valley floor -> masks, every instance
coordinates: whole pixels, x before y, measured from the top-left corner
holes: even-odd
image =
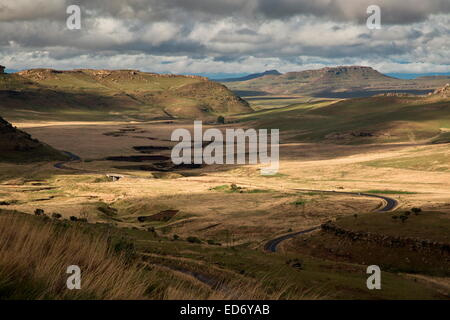
[[[449,270],[435,269],[436,263],[449,266],[448,252],[440,256],[443,260],[427,257],[429,263],[415,273],[408,269],[407,264],[379,260],[383,271],[383,291],[367,290],[365,268],[369,260],[364,250],[378,250],[357,244],[344,244],[358,249],[358,256],[342,258],[322,250],[336,250],[322,245],[319,235],[330,241],[339,241],[320,231],[284,242],[276,254],[264,252],[264,243],[278,236],[318,226],[330,220],[343,223],[351,229],[382,205],[381,200],[356,194],[324,193],[297,189],[364,193],[385,195],[398,201],[399,205],[394,212],[376,213],[390,218],[381,221],[384,227],[409,237],[449,243],[450,199],[450,173],[448,144],[432,145],[418,142],[360,145],[338,145],[327,143],[306,143],[282,142],[280,153],[280,172],[272,177],[260,176],[258,166],[208,166],[200,168],[169,168],[171,133],[175,128],[192,127],[192,123],[155,121],[146,123],[97,122],[59,123],[13,123],[41,141],[82,159],[63,163],[0,164],[0,208],[33,214],[36,209],[43,209],[47,214],[58,213],[68,220],[71,216],[87,219],[89,223],[106,223],[127,231],[146,261],[155,268],[162,268],[201,287],[224,281],[257,281],[266,290],[286,290],[285,298],[341,298],[360,299],[449,298],[448,286],[435,284],[448,282]],[[439,215],[439,222],[431,219],[425,233],[414,227],[415,216],[403,223],[390,217],[413,208],[421,208],[423,215]],[[300,248],[303,238],[309,247]],[[114,182],[109,176],[118,176],[119,180]],[[381,228],[372,232],[389,232]]]

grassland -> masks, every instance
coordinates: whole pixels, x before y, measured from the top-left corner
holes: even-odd
[[[360,243],[325,233],[318,233],[284,242],[275,254],[263,251],[264,244],[275,237],[317,226],[331,220],[345,228],[389,236],[422,238],[443,242],[448,242],[450,205],[448,198],[450,188],[448,171],[439,169],[448,165],[447,144],[431,143],[448,128],[448,100],[431,97],[400,97],[396,96],[345,100],[286,101],[286,105],[254,99],[256,112],[228,115],[226,124],[213,126],[222,130],[238,127],[278,128],[282,131],[280,173],[269,178],[260,175],[260,165],[242,165],[190,167],[169,167],[170,148],[175,144],[170,141],[171,132],[178,128],[192,129],[192,122],[173,119],[169,121],[81,121],[15,122],[19,127],[52,147],[78,155],[81,159],[55,167],[56,161],[17,164],[0,161],[0,209],[26,213],[17,224],[17,230],[30,230],[36,234],[37,253],[42,243],[53,249],[53,243],[32,227],[38,226],[50,234],[63,226],[69,230],[67,237],[79,237],[86,248],[102,246],[100,259],[111,261],[120,271],[124,263],[132,265],[124,291],[93,285],[89,293],[73,296],[61,290],[61,278],[39,280],[36,273],[27,273],[19,268],[35,292],[23,293],[28,285],[11,279],[4,292],[6,297],[49,298],[113,298],[126,296],[147,299],[226,299],[231,298],[254,299],[447,299],[449,292],[426,281],[415,281],[419,277],[432,277],[434,283],[444,283],[449,276],[441,255],[433,253],[419,254],[406,248],[388,248],[375,244]],[[382,266],[383,291],[371,291],[366,288],[366,268],[370,263]],[[357,193],[386,194],[400,202],[393,213],[374,213],[381,201]],[[406,221],[391,216],[399,216],[413,207],[422,207],[423,214],[409,216]],[[118,239],[124,255],[117,254],[105,238]],[[42,209],[48,217],[59,214],[59,220],[33,216],[36,209]],[[127,291],[137,278],[142,284],[137,291]],[[325,193],[307,190],[347,191],[355,194]],[[158,160],[135,160],[140,156],[156,156]],[[46,292],[37,290],[49,284],[56,289]],[[79,253],[88,261],[91,248]],[[54,248],[73,252],[70,244]],[[118,182],[107,178],[111,174],[123,177]],[[50,271],[59,274],[62,265]],[[45,263],[52,266],[53,256]],[[36,248],[30,245],[23,252]],[[100,270],[92,269],[94,276]]]
[[[262,128],[277,128],[281,130],[289,141],[298,141],[313,142],[322,141],[341,144],[388,143],[407,141],[412,142],[427,140],[431,142],[443,138],[443,131],[448,130],[450,124],[449,99],[436,99],[432,97],[413,97],[379,96],[380,97],[362,98],[338,101],[321,101],[310,103],[293,104],[285,107],[262,110],[251,114],[233,117],[237,121],[251,121],[255,125]]]
[[[69,121],[128,120],[188,118],[215,120],[218,115],[226,115],[251,111],[247,103],[235,95],[224,86],[199,77],[151,74],[132,70],[109,71],[105,70],[86,70],[59,71],[48,69],[33,69],[14,74],[0,74],[0,113],[9,120],[58,120]]]

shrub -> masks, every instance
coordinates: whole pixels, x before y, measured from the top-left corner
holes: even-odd
[[[300,199],[297,200],[292,203],[292,204],[296,206],[302,206],[306,204],[306,200]]]
[[[175,241],[180,239],[180,238],[176,233],[175,235],[174,233],[173,238]]]
[[[74,216],[70,216],[69,220],[70,218],[70,221],[78,221],[78,218]]]
[[[217,119],[217,123],[220,124],[225,124],[225,118],[223,116],[219,116]]]
[[[57,219],[59,219],[63,216],[61,214],[57,213],[52,213],[52,218]]]
[[[45,211],[42,209],[35,209],[34,214],[37,216],[41,216],[45,214]]]
[[[415,207],[411,209],[412,212],[416,215],[417,215],[422,212],[422,209],[420,208]]]
[[[200,244],[203,242],[198,238],[193,236],[189,236],[186,240],[191,243],[195,243]]]

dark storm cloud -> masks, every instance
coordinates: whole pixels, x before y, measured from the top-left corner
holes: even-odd
[[[200,60],[208,68],[215,65],[222,69],[228,65],[259,68],[273,62],[289,66],[301,63],[339,63],[343,61],[376,61],[380,60],[433,62],[449,66],[450,0],[212,0],[0,0],[0,63],[4,60],[19,64],[18,57],[30,57],[36,64],[58,62],[69,66],[81,56],[89,57],[90,61],[109,62],[119,64],[128,59],[130,64],[135,62],[144,63],[146,59],[183,70],[191,68]],[[66,7],[76,3],[82,7],[82,30],[70,31],[65,27]],[[381,7],[383,31],[369,31],[365,26],[368,6],[376,4]]]
[[[306,0],[169,0],[32,0],[3,0],[0,4],[0,20],[4,21],[25,20],[45,18],[54,19],[63,19],[65,8],[70,4],[78,4],[87,10],[86,15],[108,15],[123,19],[140,19],[150,23],[150,19],[167,20],[181,16],[203,19],[215,19],[219,17],[244,17],[248,19],[264,18],[269,19],[280,19],[287,18],[297,15],[312,15],[318,17],[337,21],[364,22],[367,17],[366,8],[370,5],[379,5],[382,10],[384,23],[401,24],[425,20],[430,14],[445,14],[450,12],[450,0],[444,0]]]

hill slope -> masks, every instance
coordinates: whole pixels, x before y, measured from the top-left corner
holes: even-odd
[[[277,76],[282,74],[276,70],[269,70],[262,73],[258,73],[252,74],[245,76],[236,78],[220,79],[215,80],[215,81],[220,82],[238,82],[250,80],[254,79],[259,78],[270,75],[275,75]]]
[[[278,128],[292,141],[326,141],[336,143],[361,143],[384,142],[415,141],[422,140],[435,143],[448,141],[448,133],[450,129],[450,97],[442,97],[442,90],[437,90],[437,93],[425,97],[394,95],[385,95],[372,97],[348,99],[335,102],[327,101],[323,102],[296,104],[281,108],[256,112],[252,114],[240,116],[239,119],[246,121],[256,121],[259,128]]]
[[[44,144],[33,138],[28,134],[15,128],[11,124],[0,117],[0,161],[13,162],[27,162],[38,161],[61,160],[66,160],[68,157],[62,153],[45,144]]]
[[[246,95],[252,95],[256,93],[264,94],[301,95],[332,98],[342,98],[371,96],[382,93],[389,92],[402,92],[418,94],[424,94],[444,85],[449,79],[437,78],[422,78],[411,80],[402,80],[386,76],[369,67],[355,66],[341,66],[343,67],[325,68],[317,70],[310,70],[298,72],[291,72],[281,75],[273,75],[242,82],[233,82],[227,83],[227,86],[239,94]]]
[[[219,113],[224,115],[252,111],[247,103],[235,95],[224,86],[201,77],[190,76],[163,75],[132,70],[98,70],[86,69],[67,71],[59,71],[51,69],[32,69],[13,74],[0,74],[0,112],[10,118],[17,119],[98,120],[123,119],[188,118],[215,118]]]

